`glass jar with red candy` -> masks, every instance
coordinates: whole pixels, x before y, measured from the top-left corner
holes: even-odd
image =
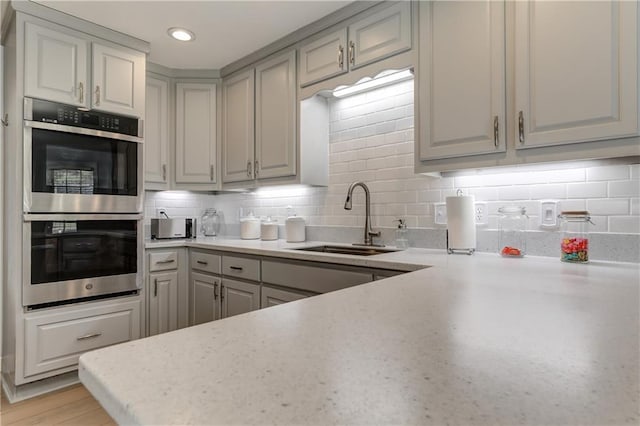
[[[588,211],[564,211],[558,216],[561,221],[562,236],[561,245],[561,261],[575,263],[587,263],[589,260],[589,225],[593,224]]]

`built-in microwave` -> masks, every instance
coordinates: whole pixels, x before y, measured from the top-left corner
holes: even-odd
[[[142,183],[143,179],[142,160],[142,120],[134,118],[93,111],[85,111],[76,107],[32,98],[24,98],[24,213],[134,213],[142,211]]]
[[[73,214],[54,215],[44,214],[25,214],[23,225],[23,306],[28,307],[36,307],[45,304],[57,304],[137,292],[141,287],[143,263],[143,246],[142,215],[110,214],[79,215]]]

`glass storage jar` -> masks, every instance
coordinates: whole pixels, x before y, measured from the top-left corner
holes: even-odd
[[[505,206],[498,209],[499,215],[499,253],[504,257],[523,257],[526,252],[526,233],[528,221],[525,208],[516,206]]]
[[[219,224],[220,226],[219,216],[215,208],[207,208],[204,212],[201,218],[201,231],[204,236],[216,236],[219,231]]]
[[[580,263],[587,263],[589,260],[589,229],[588,231],[589,224],[593,224],[588,211],[564,211],[558,216],[561,222],[562,237],[561,246],[561,261],[565,262]]]

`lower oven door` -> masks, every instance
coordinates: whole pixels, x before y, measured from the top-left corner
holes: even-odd
[[[143,248],[142,215],[40,215],[30,214],[25,216],[23,231],[25,243],[23,257],[23,305],[29,307],[36,305],[67,302],[74,300],[134,291],[141,288]]]

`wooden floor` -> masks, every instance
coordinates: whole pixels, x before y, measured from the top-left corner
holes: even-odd
[[[0,425],[4,426],[15,425],[115,425],[115,423],[83,386],[79,384],[58,391],[13,404],[9,404],[3,392],[0,407]]]

